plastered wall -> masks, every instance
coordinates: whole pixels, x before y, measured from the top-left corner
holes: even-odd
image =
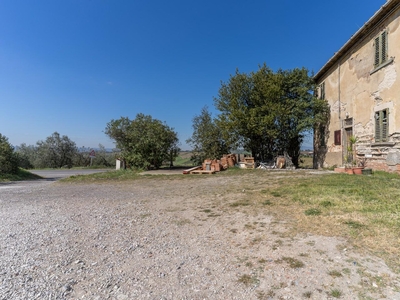
[[[338,61],[320,80],[319,84],[325,83],[325,98],[330,105],[331,115],[327,135],[326,155],[324,163],[324,167],[344,165],[344,157],[346,153],[344,119],[352,120],[351,133],[358,138],[356,146],[358,160],[365,159],[368,167],[390,171],[398,171],[400,163],[400,32],[400,9],[391,14],[387,19],[374,28],[348,51],[344,56],[340,57]],[[374,67],[374,59],[375,51],[374,40],[385,29],[388,34],[388,54],[390,63],[378,69]],[[385,143],[379,143],[375,141],[375,112],[389,108],[389,141]],[[342,134],[341,145],[335,145],[334,134],[335,130],[341,130]]]

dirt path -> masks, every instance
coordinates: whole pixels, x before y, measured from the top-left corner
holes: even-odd
[[[350,247],[348,242],[339,238],[318,236],[305,233],[293,237],[289,232],[295,224],[283,217],[275,216],[266,209],[256,209],[245,206],[234,206],[247,193],[243,186],[252,184],[255,178],[241,176],[239,185],[237,177],[209,176],[188,177],[180,176],[145,178],[115,185],[53,183],[19,189],[1,189],[0,194],[0,299],[308,299],[400,299],[398,275],[394,274],[381,259],[360,254]]]

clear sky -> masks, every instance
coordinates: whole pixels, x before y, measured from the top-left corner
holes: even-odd
[[[255,71],[264,62],[272,69],[291,69],[303,66],[316,73],[327,61],[386,1],[382,0],[303,0],[254,0],[250,1],[222,0],[205,0],[199,1],[172,0],[0,0],[0,133],[8,137],[12,145],[24,144],[33,145],[49,136],[56,131],[67,136],[79,146],[97,147],[99,143],[110,149],[114,144],[103,132],[109,120],[126,116],[134,120],[137,113],[143,113],[165,122],[177,132],[183,149],[190,149],[184,141],[192,135],[192,120],[206,104],[215,117],[218,112],[214,109],[213,98],[217,96],[221,81],[227,81],[237,68],[243,72]]]

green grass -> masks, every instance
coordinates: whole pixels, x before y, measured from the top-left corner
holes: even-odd
[[[187,151],[181,151],[178,156],[173,163],[173,165],[177,167],[182,166],[193,166],[193,162],[190,160],[191,156],[191,152]]]
[[[304,267],[304,263],[299,260],[296,259],[291,257],[283,257],[275,262],[280,263],[285,262],[290,266],[288,267],[295,268],[300,268]]]
[[[242,283],[247,286],[256,285],[258,285],[259,281],[257,277],[246,274],[243,274],[238,280],[238,282]]]
[[[0,174],[0,182],[18,181],[27,180],[32,180],[43,179],[42,177],[32,173],[24,169],[19,168],[17,174]]]
[[[340,290],[336,289],[332,289],[329,294],[330,295],[335,298],[340,298],[342,296],[342,292]]]
[[[143,176],[138,174],[142,171],[140,170],[113,170],[111,171],[91,174],[85,175],[79,175],[73,176],[66,178],[60,180],[60,182],[83,182],[104,181],[121,181],[134,180],[139,178]]]
[[[400,272],[400,241],[397,236],[400,229],[400,175],[376,171],[372,176],[350,176],[346,174],[334,174],[319,176],[308,176],[293,178],[269,187],[267,194],[265,189],[259,192],[259,205],[262,206],[262,202],[269,199],[274,200],[279,193],[279,202],[274,201],[274,205],[268,209],[277,210],[276,214],[287,214],[296,219],[298,226],[294,231],[311,231],[315,233],[334,236],[342,236],[351,238],[350,242],[361,248],[367,248],[383,258],[391,265],[396,272]],[[310,216],[319,216],[314,219]]]

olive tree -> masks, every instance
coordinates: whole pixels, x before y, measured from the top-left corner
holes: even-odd
[[[35,167],[43,167],[60,168],[65,166],[72,167],[73,163],[73,159],[76,154],[78,150],[75,143],[71,140],[65,135],[61,136],[58,132],[54,132],[51,136],[47,137],[45,141],[38,141],[36,149],[37,153],[37,158],[35,163]]]
[[[161,167],[162,163],[167,161],[171,164],[178,154],[178,140],[177,133],[164,122],[153,118],[149,115],[138,113],[133,121],[127,117],[122,117],[117,120],[111,120],[106,127],[105,132],[111,139],[115,140],[116,145],[121,151],[121,158],[130,166],[136,168],[148,169],[152,167],[157,168]]]

